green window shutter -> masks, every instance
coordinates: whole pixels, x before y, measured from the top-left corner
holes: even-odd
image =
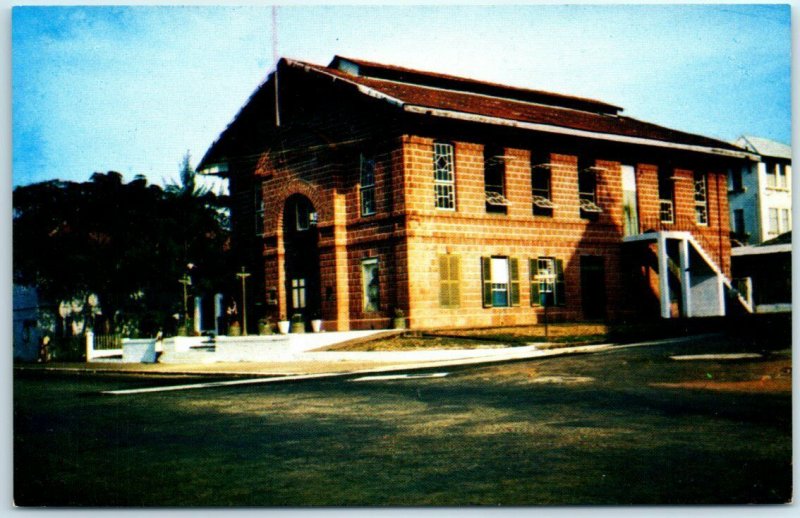
[[[520,306],[520,293],[519,270],[518,258],[509,258],[510,280],[510,284],[511,306]]]
[[[440,307],[448,307],[450,304],[450,279],[449,266],[450,264],[448,255],[439,256],[440,292]]]
[[[460,306],[460,257],[453,255],[443,255],[439,257],[440,279],[440,307],[456,308]]]
[[[530,268],[529,270],[530,274],[530,289],[531,305],[536,306],[540,305],[539,283],[536,276],[538,275],[538,258],[534,258],[529,260]]]
[[[492,297],[491,274],[491,258],[487,257],[481,257],[482,271],[483,295],[483,307],[492,307]]]
[[[460,256],[452,255],[450,258],[449,272],[450,270],[450,301],[452,307],[460,307],[460,295],[461,277]]]
[[[556,271],[555,294],[555,304],[562,306],[566,305],[565,289],[565,285],[563,265],[563,260],[559,259],[555,259]]]

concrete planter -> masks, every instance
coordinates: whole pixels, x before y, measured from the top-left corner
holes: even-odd
[[[292,322],[291,325],[291,333],[297,333],[297,334],[306,332],[305,331],[305,323],[303,322]]]
[[[272,329],[269,323],[259,323],[258,328],[259,335],[264,336],[273,334],[272,333]]]
[[[406,329],[406,321],[405,317],[396,317],[394,318],[393,319],[393,328],[396,329]]]
[[[289,333],[290,326],[290,322],[288,321],[282,320],[277,323],[278,327],[279,333],[284,335]]]
[[[312,330],[314,333],[318,333],[322,331],[322,320],[320,319],[314,319],[312,320],[311,321],[311,326]]]

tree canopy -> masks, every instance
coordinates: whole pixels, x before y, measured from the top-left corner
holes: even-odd
[[[164,190],[159,185],[150,185],[142,175],[125,184],[119,172],[94,173],[88,182],[50,181],[18,187],[13,192],[13,233],[14,283],[37,286],[42,297],[54,303],[64,300],[83,299],[91,292],[98,295],[104,317],[116,331],[128,325],[128,332],[150,334],[154,330],[175,325],[171,315],[182,310],[182,288],[178,280],[185,273],[191,273],[193,294],[208,294],[224,290],[233,278],[232,269],[226,264],[226,251],[229,235],[224,198],[197,188],[193,174],[188,176],[185,171],[190,168],[188,156],[184,159],[182,185]]]

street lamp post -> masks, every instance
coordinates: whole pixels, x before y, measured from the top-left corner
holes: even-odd
[[[184,273],[183,277],[177,281],[183,285],[184,326],[186,327],[186,331],[188,332],[188,323],[189,319],[188,308],[188,286],[192,286],[192,280],[188,273]]]
[[[252,274],[246,272],[244,267],[242,267],[241,272],[236,274],[237,277],[241,279],[242,287],[242,336],[247,336],[247,323],[246,316],[247,312],[246,305],[246,278]]]

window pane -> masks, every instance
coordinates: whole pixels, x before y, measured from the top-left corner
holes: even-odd
[[[455,209],[454,188],[453,146],[449,144],[436,142],[434,145],[434,171],[435,207],[442,209]]]
[[[781,219],[780,232],[782,233],[791,230],[789,220],[789,209],[781,209]]]
[[[378,260],[376,259],[367,259],[362,262],[362,275],[363,297],[363,308],[364,312],[371,312],[378,311],[380,306],[379,295],[380,294]]]
[[[496,284],[507,284],[509,280],[508,260],[505,258],[492,258],[491,265],[491,274],[492,282]]]
[[[696,223],[703,225],[708,225],[707,202],[706,179],[705,173],[695,172],[694,175],[694,195],[695,203]]]
[[[778,234],[779,232],[778,209],[774,208],[769,208],[769,234]]]

